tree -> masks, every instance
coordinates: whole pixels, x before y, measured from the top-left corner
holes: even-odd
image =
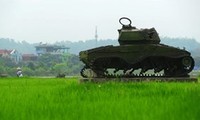
[[[61,73],[62,74],[66,73],[67,68],[67,64],[65,63],[60,63],[56,64],[53,68],[53,72],[54,70],[57,74]]]

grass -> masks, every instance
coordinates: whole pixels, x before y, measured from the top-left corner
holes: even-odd
[[[184,120],[196,120],[200,118],[200,83],[164,83],[148,82],[130,83],[110,82],[98,84],[92,83],[79,83],[77,78],[64,79],[48,78],[0,78],[0,120],[64,120],[73,119],[78,120],[82,119],[89,120],[100,120],[104,119],[113,120],[133,119],[140,120],[175,120],[179,119]]]

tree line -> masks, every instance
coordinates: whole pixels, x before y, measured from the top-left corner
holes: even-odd
[[[79,57],[77,55],[71,54],[61,54],[57,55],[51,54],[45,54],[37,57],[39,58],[35,61],[21,61],[21,62],[17,64],[8,58],[0,57],[0,74],[5,74],[9,76],[16,76],[16,72],[18,67],[21,67],[23,75],[26,76],[57,76],[58,74],[71,75],[69,76],[79,75],[79,73],[82,67],[83,67],[83,63],[79,61]]]
[[[119,45],[117,39],[110,39],[98,40],[97,42],[93,39],[90,40],[80,41],[73,42],[64,40],[63,41],[55,42],[54,45],[63,45],[70,48],[69,51],[72,54],[76,54],[77,56],[79,52],[83,50],[89,49],[101,46],[112,45]],[[176,38],[164,37],[160,37],[161,41],[161,43],[172,46],[182,48],[184,48],[192,53],[193,56],[200,56],[199,52],[200,48],[200,43],[195,40],[196,39],[188,38]],[[15,49],[19,51],[19,52],[23,54],[26,53],[35,53],[35,46],[39,44],[40,43],[37,43],[31,44],[25,41],[19,42],[16,41],[12,39],[6,38],[0,38],[0,49]]]

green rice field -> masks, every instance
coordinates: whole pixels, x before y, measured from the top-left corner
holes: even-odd
[[[123,82],[114,82],[94,83],[88,82],[84,83],[80,83],[78,78],[27,78],[0,78],[0,120],[200,120],[200,83],[172,82],[131,82],[127,83]]]

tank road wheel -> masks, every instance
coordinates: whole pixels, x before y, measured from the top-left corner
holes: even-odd
[[[192,57],[188,56],[181,58],[171,62],[171,64],[168,64],[168,67],[164,69],[166,70],[164,71],[166,76],[169,77],[186,77],[190,76],[187,74],[192,71],[194,67],[194,61]]]
[[[95,72],[93,70],[86,66],[84,66],[81,71],[80,73],[82,77],[87,78],[92,78],[97,76]]]
[[[194,67],[194,61],[192,57],[186,56],[188,57],[184,57],[182,58],[182,62],[183,70],[187,73],[188,73],[192,71]]]
[[[178,65],[177,67],[178,64],[176,60],[170,60],[168,61],[169,60],[165,61],[166,65],[164,69],[164,76],[167,77],[175,77],[179,75],[177,73],[178,69]]]

